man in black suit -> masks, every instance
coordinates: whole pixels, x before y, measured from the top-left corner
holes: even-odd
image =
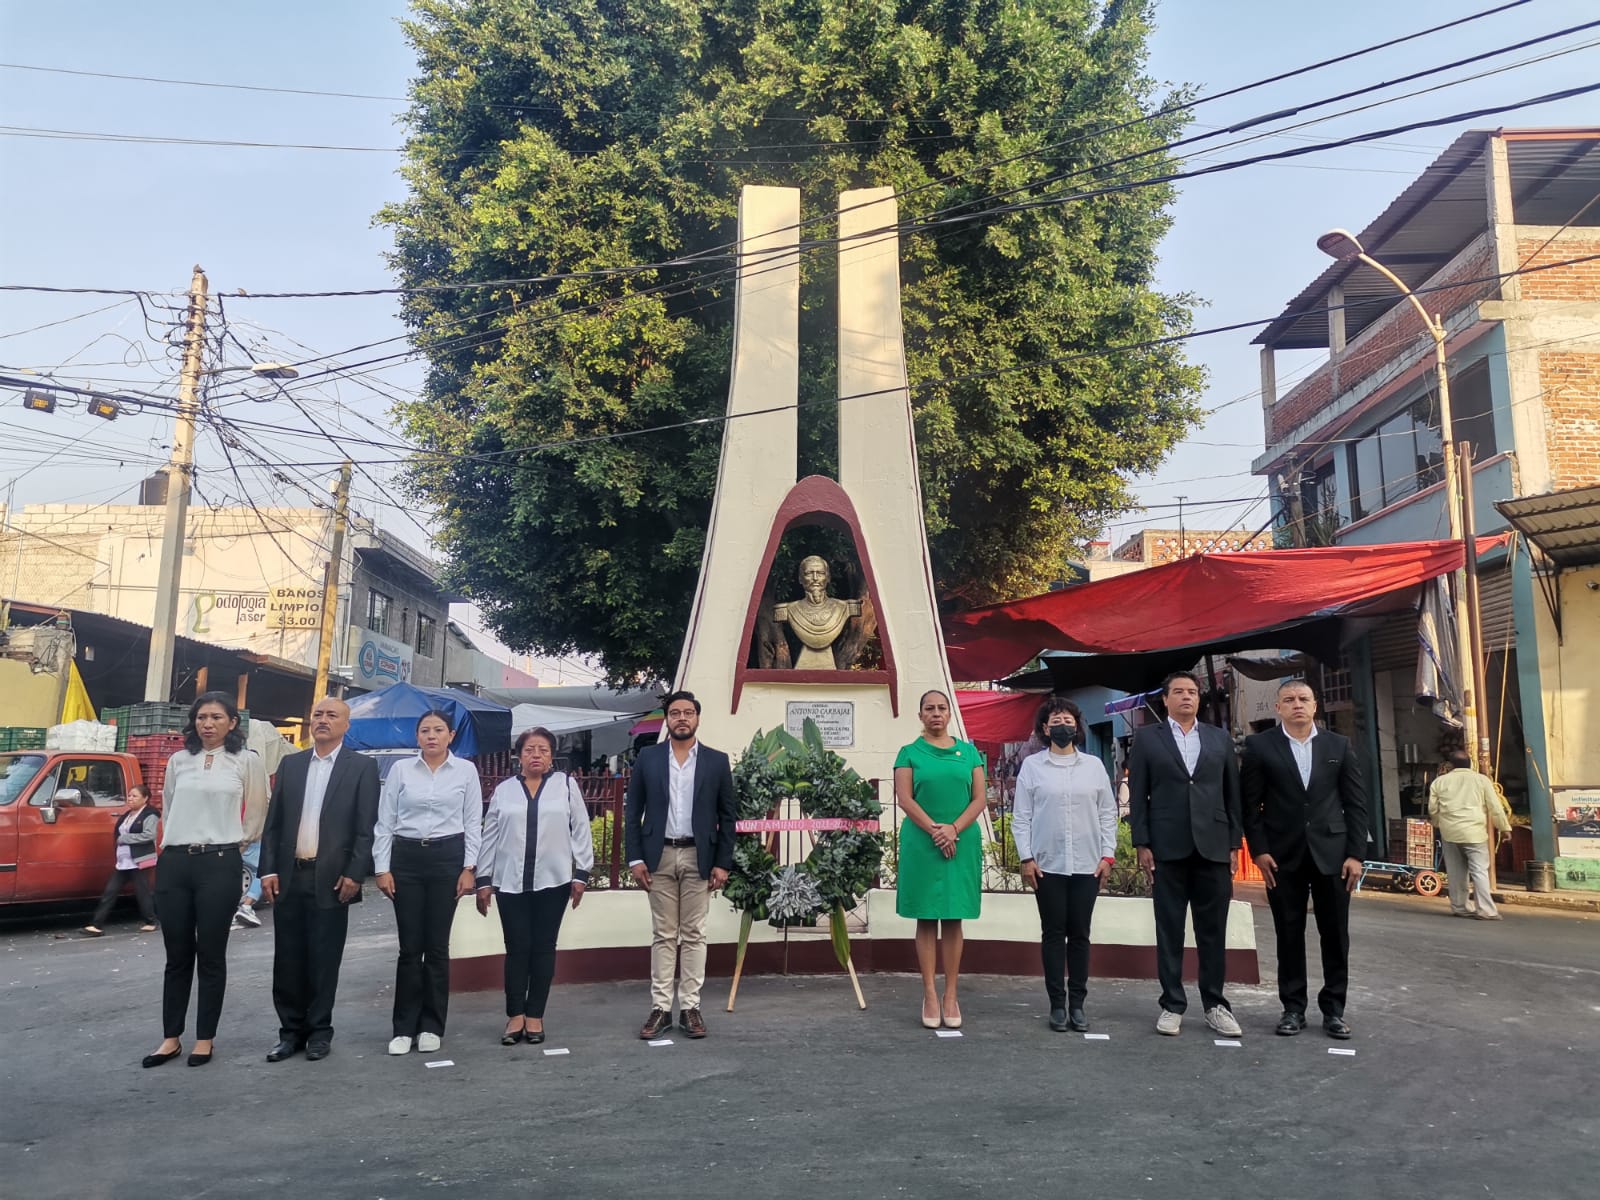
[[[639,1035],[646,1040],[658,1038],[671,1027],[675,977],[681,1027],[689,1039],[707,1035],[699,1003],[706,962],[705,928],[711,894],[723,888],[732,866],[737,812],[729,756],[696,741],[701,705],[691,692],[675,691],[663,699],[669,741],[648,747],[639,754],[628,785],[625,814],[625,847],[632,876],[649,894],[653,926],[651,958],[652,1007]]]
[[[1348,982],[1348,897],[1360,879],[1368,829],[1367,796],[1354,749],[1346,737],[1317,728],[1315,692],[1303,679],[1281,683],[1275,704],[1280,726],[1246,738],[1242,772],[1245,827],[1251,852],[1264,880],[1273,918],[1279,958],[1279,992],[1284,1011],[1275,1032],[1290,1037],[1304,1029],[1307,1004],[1306,923],[1308,897],[1315,906],[1325,984],[1317,997],[1326,1033],[1339,1040],[1352,1036],[1343,1016]]]
[[[1242,833],[1238,766],[1232,742],[1225,730],[1197,722],[1201,691],[1196,675],[1180,671],[1168,677],[1163,688],[1168,719],[1135,732],[1129,761],[1130,827],[1140,866],[1152,878],[1159,978],[1162,990],[1157,1032],[1176,1037],[1188,1002],[1182,978],[1186,913],[1192,913],[1201,997],[1207,1025],[1222,1037],[1238,1037],[1242,1033],[1224,996],[1226,928]]]
[[[371,871],[371,857],[380,786],[376,760],[342,746],[350,721],[348,704],[331,696],[318,700],[311,717],[313,748],[286,757],[279,766],[261,839],[262,894],[275,903],[274,932],[273,999],[280,1022],[280,1039],[267,1056],[268,1062],[279,1062],[304,1048],[309,1061],[324,1059],[331,1049],[333,1008],[348,926],[349,906],[361,900],[361,883]]]

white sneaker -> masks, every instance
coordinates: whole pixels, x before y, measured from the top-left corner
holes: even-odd
[[[1220,1005],[1205,1011],[1205,1019],[1208,1026],[1219,1035],[1228,1038],[1238,1038],[1242,1036],[1242,1030],[1230,1010],[1224,1006]]]
[[[418,1051],[422,1053],[433,1053],[439,1051],[441,1047],[441,1039],[439,1035],[428,1032],[423,1032],[418,1035],[416,1042]]]
[[[393,1055],[404,1055],[410,1052],[412,1045],[412,1038],[402,1036],[393,1038],[388,1045],[388,1054]]]
[[[1162,1010],[1156,1024],[1157,1033],[1167,1036],[1178,1036],[1181,1029],[1182,1014],[1167,1010]]]
[[[261,921],[250,906],[241,905],[235,914],[234,922],[257,929],[261,926]]]

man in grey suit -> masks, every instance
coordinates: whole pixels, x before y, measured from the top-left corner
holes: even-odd
[[[349,906],[361,899],[361,884],[372,869],[372,846],[380,789],[377,761],[342,745],[350,723],[348,705],[335,697],[318,699],[311,716],[313,748],[286,757],[278,767],[261,842],[261,879],[264,896],[275,903],[274,928],[273,1000],[280,1022],[279,1041],[267,1055],[268,1062],[280,1062],[303,1049],[310,1062],[328,1057],[333,1033],[332,1015],[348,926]]]
[[[1178,1036],[1187,1002],[1182,976],[1186,914],[1192,914],[1198,961],[1199,988],[1207,1026],[1223,1037],[1239,1037],[1242,1032],[1224,996],[1226,927],[1242,836],[1239,770],[1232,742],[1225,730],[1197,722],[1201,686],[1193,673],[1176,671],[1163,686],[1167,719],[1135,732],[1129,763],[1130,827],[1140,866],[1152,879],[1161,1011],[1156,1028],[1162,1035]]]
[[[1284,1010],[1275,1033],[1291,1037],[1304,1029],[1307,1004],[1306,927],[1308,900],[1314,904],[1319,935],[1324,984],[1317,998],[1326,1034],[1344,1041],[1352,1035],[1344,1016],[1348,979],[1348,898],[1361,877],[1368,832],[1367,796],[1354,749],[1345,737],[1315,726],[1316,696],[1306,680],[1296,679],[1279,684],[1276,708],[1281,725],[1246,738],[1241,774],[1245,826],[1251,852],[1263,878],[1274,922],[1279,962],[1279,991]]]

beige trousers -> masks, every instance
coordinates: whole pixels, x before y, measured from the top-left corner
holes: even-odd
[[[696,848],[666,846],[657,870],[652,873],[649,894],[652,915],[651,980],[652,1006],[668,1012],[672,1011],[675,977],[681,1010],[698,1009],[705,974],[706,954],[705,930],[710,898],[709,881],[699,875]]]

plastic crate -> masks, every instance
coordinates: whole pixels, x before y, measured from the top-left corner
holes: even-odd
[[[0,727],[0,752],[10,751],[44,749],[47,730],[42,727]]]
[[[1430,822],[1409,817],[1406,821],[1406,865],[1416,868],[1433,868],[1435,861],[1434,829]]]
[[[164,733],[129,736],[126,751],[138,761],[144,783],[150,788],[152,796],[159,799],[168,759],[175,753],[183,748],[184,742],[181,734]]]

